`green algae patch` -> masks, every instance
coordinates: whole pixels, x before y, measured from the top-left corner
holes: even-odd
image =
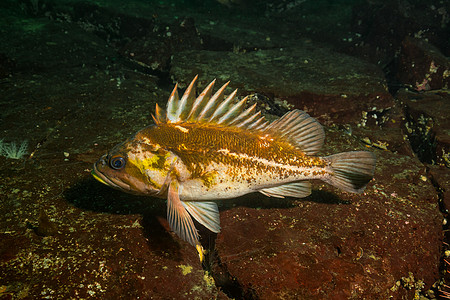
[[[176,266],[179,267],[181,269],[182,273],[184,276],[191,273],[193,268],[191,267],[193,266],[187,265],[180,265]]]

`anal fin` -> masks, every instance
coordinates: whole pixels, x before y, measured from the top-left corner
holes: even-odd
[[[311,193],[311,185],[309,181],[301,181],[299,182],[291,183],[278,186],[270,188],[266,188],[259,191],[263,194],[270,197],[276,197],[280,198],[289,197],[303,198],[309,196]]]
[[[181,201],[184,207],[195,220],[196,220],[211,231],[217,234],[220,230],[220,217],[218,208],[216,202],[185,201]]]

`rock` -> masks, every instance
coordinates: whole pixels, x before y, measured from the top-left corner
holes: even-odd
[[[434,184],[439,192],[440,199],[440,203],[444,206],[442,210],[444,211],[447,218],[448,218],[448,214],[450,210],[450,174],[448,171],[448,167],[432,165],[428,166],[431,178]],[[449,230],[445,231],[447,236],[450,235]],[[447,221],[447,228],[449,225]]]
[[[450,292],[450,288],[446,283],[450,281],[450,262],[449,258],[450,254],[450,246],[448,242],[446,242],[450,240],[450,222],[449,218],[450,202],[450,173],[448,167],[443,166],[429,165],[428,167],[429,171],[429,175],[438,192],[439,198],[439,203],[441,207],[441,211],[444,213],[443,230],[443,246],[441,262],[441,267],[444,271],[441,273],[443,279],[439,288],[440,294],[442,297],[442,299],[448,298]]]
[[[250,9],[252,15],[199,0],[189,6],[165,1],[108,3],[25,1],[21,4],[8,0],[0,2],[0,16],[7,20],[0,29],[0,76],[2,80],[2,121],[0,127],[4,141],[28,139],[31,155],[25,160],[0,159],[0,198],[2,217],[0,221],[0,298],[36,299],[47,298],[169,298],[228,299],[317,298],[413,298],[419,290],[427,289],[437,279],[442,231],[438,205],[448,206],[447,167],[425,165],[414,157],[402,130],[405,109],[389,94],[383,72],[379,67],[336,51],[337,45],[350,44],[354,33],[348,33],[350,5],[295,1],[270,1],[276,4],[263,11]],[[312,196],[305,199],[273,199],[257,194],[223,202],[220,209],[223,231],[216,236],[200,228],[203,245],[213,252],[204,265],[200,264],[196,250],[171,232],[166,220],[166,204],[160,199],[133,196],[103,186],[90,176],[93,162],[114,145],[150,123],[156,101],[164,108],[174,80],[185,86],[198,72],[202,88],[216,76],[218,85],[230,80],[242,95],[251,93],[250,103],[257,102],[269,119],[280,115],[293,106],[306,110],[324,124],[327,135],[326,147],[321,155],[359,149],[375,151],[379,159],[375,179],[362,195],[342,193],[323,183],[315,183]],[[429,113],[437,133],[445,120],[425,107],[416,107],[412,97],[406,94],[404,103],[413,110]],[[445,94],[441,92],[429,101],[443,108]],[[410,113],[417,124],[420,116]],[[44,208],[45,216],[38,214]]]
[[[448,117],[450,114],[450,97],[448,93],[434,93],[430,92],[424,93],[414,93],[403,90],[398,93],[397,98],[402,102],[405,107],[405,126],[407,134],[413,150],[423,162],[438,164],[450,167],[450,121]]]
[[[387,2],[382,0],[365,0],[352,7],[353,20],[351,25],[352,31],[356,36],[353,40],[353,44],[349,48],[350,52],[363,57],[369,61],[378,64],[390,72],[395,72],[396,63],[394,59],[401,47],[402,42],[406,37],[415,36],[428,40],[443,51],[447,51],[445,54],[448,55],[448,35],[447,27],[450,20],[448,16],[450,5],[448,2],[434,1],[427,2],[421,1],[409,1],[395,0]]]
[[[57,234],[58,230],[55,222],[51,221],[44,210],[41,210],[39,214],[38,222],[37,226],[32,228],[34,230],[36,234],[43,237],[50,236]]]
[[[378,162],[375,178],[363,195],[343,193],[323,184],[316,187],[311,196],[303,200],[282,199],[272,200],[272,205],[260,206],[256,195],[253,203],[258,203],[258,208],[245,206],[232,207],[221,213],[222,232],[218,235],[216,247],[223,268],[242,285],[242,292],[251,293],[262,299],[290,298],[305,299],[389,299],[412,298],[415,293],[429,288],[439,278],[440,238],[442,217],[439,211],[436,194],[424,168],[416,159],[386,151],[376,151]],[[344,150],[350,145],[344,146],[350,139],[334,134],[326,139],[331,142],[327,151]],[[279,208],[282,204],[274,205],[275,201],[291,203],[289,208]],[[356,145],[353,140],[351,150]]]
[[[363,112],[388,109],[393,105],[392,96],[388,93],[384,77],[380,69],[373,65],[352,57],[337,53],[329,49],[317,47],[306,44],[300,47],[292,48],[284,48],[241,53],[210,51],[186,51],[175,54],[172,60],[171,74],[174,79],[185,85],[197,74],[201,74],[200,85],[204,86],[214,78],[218,78],[218,84],[222,84],[226,81],[231,80],[230,87],[239,88],[242,95],[255,91],[277,98],[285,99],[297,108],[305,110],[322,121],[331,121],[341,124],[350,123],[354,125],[362,121]]]
[[[185,50],[199,50],[203,48],[202,44],[203,42],[194,25],[193,19],[188,18],[181,21],[174,22],[173,24],[153,24],[153,30],[148,30],[145,36],[132,39],[121,48],[120,52],[127,57],[154,70],[163,71],[167,71],[170,67],[170,59],[173,54]]]
[[[0,79],[6,78],[11,75],[15,67],[15,65],[14,61],[1,52],[0,54]]]
[[[89,179],[80,184],[79,175],[61,177],[61,169],[55,165],[63,166],[67,174],[76,174],[73,163],[38,159],[36,164],[25,162],[17,163],[0,160],[2,215],[1,226],[6,229],[0,235],[0,277],[7,288],[8,295],[25,295],[30,299],[38,299],[44,296],[63,298],[90,298],[117,299],[123,297],[133,299],[143,298],[170,299],[188,298],[193,299],[224,299],[224,294],[218,290],[211,276],[204,271],[194,248],[170,233],[165,216],[165,201],[148,198],[138,198],[109,189]],[[46,216],[39,215],[40,201],[52,198],[51,207],[46,212]],[[38,220],[40,229],[29,227],[26,223],[27,218]],[[51,225],[43,225],[43,218],[53,219]],[[61,186],[70,183],[70,187],[62,193]],[[15,188],[18,186],[30,188],[31,192]],[[11,175],[19,171],[23,177]],[[31,187],[39,182],[39,190]],[[83,163],[87,169],[92,164]],[[54,234],[56,226],[59,234]]]
[[[397,76],[401,82],[409,86],[418,91],[424,91],[440,89],[447,89],[450,85],[450,60],[446,57],[435,47],[422,39],[406,37],[402,43]]]

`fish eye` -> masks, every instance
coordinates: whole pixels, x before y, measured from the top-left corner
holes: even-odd
[[[124,158],[120,156],[115,156],[110,159],[109,164],[112,169],[119,170],[125,167],[126,162]]]

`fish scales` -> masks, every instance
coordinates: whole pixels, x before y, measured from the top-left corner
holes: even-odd
[[[153,118],[156,124],[144,128],[124,142],[116,146],[95,163],[92,174],[97,180],[107,185],[130,193],[156,196],[167,199],[167,217],[170,227],[178,236],[196,247],[202,261],[204,252],[192,218],[216,234],[220,231],[219,211],[215,200],[231,198],[256,191],[270,197],[307,197],[311,192],[310,179],[320,179],[347,192],[362,193],[373,176],[376,162],[375,154],[367,151],[351,151],[323,157],[315,156],[325,141],[323,127],[305,112],[295,109],[269,124],[256,109],[256,105],[245,108],[246,98],[235,102],[236,90],[225,98],[224,93],[227,83],[213,94],[214,80],[196,97],[195,88],[196,76],[180,99],[176,85],[169,98],[165,112],[157,104]]]
[[[272,137],[266,133],[223,127],[200,124],[192,124],[186,123],[180,129],[180,125],[166,124],[156,127],[151,127],[141,133],[149,139],[149,140],[167,150],[176,153],[185,163],[191,173],[200,177],[205,167],[213,161],[227,164],[233,168],[240,168],[244,170],[256,170],[260,173],[270,172],[280,179],[295,176],[302,176],[306,171],[307,177],[313,170],[316,176],[325,175],[325,168],[327,164],[324,160],[317,157],[308,156],[288,142]]]

